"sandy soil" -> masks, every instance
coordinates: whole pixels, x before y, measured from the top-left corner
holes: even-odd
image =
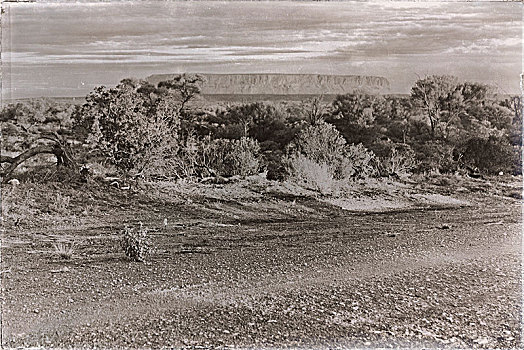
[[[102,210],[89,224],[54,228],[39,227],[7,230],[2,237],[2,344],[7,347],[159,348],[164,347],[197,348],[235,347],[242,348],[342,348],[346,347],[517,348],[521,347],[521,201],[506,197],[472,194],[461,196],[461,202],[420,208],[389,208],[385,212],[349,211],[323,201],[305,197],[287,198],[268,195],[243,201],[204,197],[182,197],[163,202],[135,202],[133,198]],[[123,255],[118,245],[122,223],[136,224],[139,220],[152,229],[152,240],[156,249],[148,263],[129,262]],[[72,260],[62,260],[53,254],[50,243],[56,236],[72,238],[78,243]]]

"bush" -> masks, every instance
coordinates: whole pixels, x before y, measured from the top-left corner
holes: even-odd
[[[271,104],[257,102],[255,103],[245,104],[229,107],[225,110],[217,110],[214,116],[210,116],[208,122],[210,122],[209,129],[216,138],[239,139],[244,136],[253,138],[262,144],[269,142],[278,144],[278,147],[282,148],[293,139],[297,131],[297,127],[289,120],[289,114],[279,108]],[[263,151],[268,148],[262,147]]]
[[[319,163],[301,154],[291,156],[287,161],[291,174],[291,180],[299,185],[312,190],[317,191],[323,195],[330,194],[335,190],[339,183],[334,177],[334,171],[332,167],[326,163]]]
[[[367,149],[361,144],[346,146],[346,152],[340,167],[340,173],[339,178],[367,178],[376,174],[376,167],[374,166],[375,156],[373,152]]]
[[[74,242],[58,242],[53,244],[53,246],[55,250],[55,254],[62,259],[66,260],[70,260],[71,259],[73,255],[75,250],[75,246]]]
[[[190,137],[174,158],[169,160],[172,164],[171,172],[174,172],[178,178],[197,177],[204,177],[212,175],[229,176],[239,175],[240,176],[247,176],[257,174],[260,168],[260,147],[257,141],[247,137],[243,137],[238,140],[220,139],[213,140],[209,137],[200,138]]]
[[[321,121],[302,130],[291,144],[288,151],[288,155],[285,161],[292,179],[299,184],[318,191],[323,194],[331,193],[350,179],[369,177],[375,173],[375,168],[373,164],[375,158],[374,153],[368,150],[361,144],[348,146],[343,138],[333,125]]]
[[[260,147],[258,141],[246,137],[233,141],[230,150],[231,152],[227,158],[231,163],[231,171],[232,175],[236,175],[245,176],[257,174],[260,168],[259,157]]]
[[[152,247],[149,237],[148,231],[140,222],[140,226],[138,230],[131,228],[126,227],[124,230],[122,239],[121,240],[121,246],[126,256],[131,259],[138,262],[144,262],[151,253]]]
[[[409,146],[401,148],[399,147],[393,147],[390,151],[388,156],[380,159],[379,167],[381,175],[386,176],[392,176],[404,177],[410,175],[415,168],[418,164],[415,157],[415,153]]]
[[[289,152],[295,154],[301,154],[318,163],[332,164],[335,165],[340,163],[344,157],[346,150],[346,142],[345,140],[332,124],[321,121],[317,123],[309,126],[300,131],[291,143],[289,147]]]
[[[479,138],[474,137],[469,139],[460,146],[459,151],[461,158],[461,162],[467,167],[475,169],[483,173],[491,174],[495,174],[501,171],[506,172],[513,171],[518,160],[514,147],[505,140],[499,138],[491,137],[487,139]]]
[[[301,172],[293,167],[301,162],[296,162],[298,155],[302,155],[310,161],[315,163],[322,168],[327,167],[331,172],[331,177],[336,180],[347,180],[351,178],[365,178],[373,175],[375,171],[373,163],[375,157],[373,152],[369,151],[361,144],[348,146],[345,140],[336,129],[333,125],[322,121],[314,125],[309,126],[302,130],[292,142],[288,150],[291,161],[287,162],[289,166],[290,173],[296,175],[297,171]]]
[[[372,95],[356,93],[358,94],[354,94],[338,95],[333,102],[333,111],[332,113],[334,117],[342,119],[349,123],[355,124],[364,127],[371,127],[375,121],[377,105],[382,102],[381,98]]]
[[[74,116],[76,133],[83,138],[93,153],[104,157],[124,172],[132,171],[140,174],[156,161],[162,161],[165,155],[176,151],[180,121],[179,112],[175,103],[171,99],[170,95],[166,94],[153,99],[140,89],[148,83],[123,81],[112,90],[101,87],[96,89],[86,98],[87,102],[77,112]]]
[[[283,152],[279,150],[273,151],[266,151],[263,155],[264,165],[267,172],[266,177],[269,180],[284,181],[288,179],[290,175],[287,168],[287,165],[284,160],[284,156]]]
[[[228,176],[232,176],[236,175],[245,176],[257,174],[260,166],[259,159],[260,146],[256,140],[247,137],[243,137],[239,140],[219,139],[212,141],[211,146],[207,150],[208,152],[207,157],[209,161],[209,166],[217,172],[217,175]]]
[[[206,137],[199,139],[193,134],[191,134],[186,137],[176,153],[167,158],[163,165],[165,169],[164,174],[168,177],[174,177],[180,179],[185,179],[193,177],[205,177],[210,175],[205,161],[207,158],[205,156],[210,145],[210,137]]]
[[[417,164],[416,170],[420,172],[426,172],[433,173],[431,172],[444,173],[451,173],[456,171],[458,165],[456,152],[454,146],[441,141],[426,141],[425,143],[419,144],[413,146],[415,151]]]

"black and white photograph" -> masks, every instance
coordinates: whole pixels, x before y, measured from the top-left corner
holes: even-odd
[[[522,224],[523,3],[517,1],[125,1],[5,0],[1,2],[0,199],[0,348],[14,349],[523,349]]]

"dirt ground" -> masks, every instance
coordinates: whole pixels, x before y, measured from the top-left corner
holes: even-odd
[[[337,206],[335,201],[273,190],[264,184],[252,185],[249,194],[234,196],[233,186],[210,186],[191,193],[190,187],[173,194],[159,185],[147,193],[126,193],[109,187],[97,191],[73,190],[66,214],[57,213],[62,209],[32,212],[35,217],[4,225],[2,240],[2,345],[6,347],[81,348],[346,348],[408,347],[413,348],[521,348],[522,284],[521,200],[508,195],[520,192],[520,177],[507,184],[494,185],[486,181],[427,180],[423,186],[411,184],[375,197],[356,191],[353,202],[367,200],[365,207]],[[131,262],[123,254],[118,244],[124,224],[136,226],[140,220],[150,230],[155,250],[147,263]],[[53,251],[51,243],[59,239],[77,243],[71,260],[61,260]],[[35,208],[50,199],[41,197],[42,189],[29,186],[16,190],[34,197]],[[404,198],[417,198],[413,205],[389,205],[400,191]],[[370,197],[378,202],[377,210],[371,210]]]

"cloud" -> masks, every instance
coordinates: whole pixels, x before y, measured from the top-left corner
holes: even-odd
[[[165,72],[183,69],[190,71],[239,72],[329,72],[333,74],[373,74],[372,69],[390,78],[400,76],[408,61],[413,69],[426,70],[429,64],[439,68],[442,74],[452,71],[470,77],[474,72],[499,69],[500,77],[517,76],[504,84],[513,89],[518,88],[518,74],[521,70],[522,44],[522,23],[520,6],[508,3],[370,2],[299,3],[295,2],[244,2],[240,3],[208,2],[119,2],[115,3],[37,4],[7,4],[6,41],[3,48],[4,62],[12,69],[6,73],[12,88],[17,87],[17,94],[31,94],[30,87],[17,85],[27,71],[35,90],[42,86],[49,87],[47,82],[62,80],[64,85],[78,86],[75,82],[79,76],[91,77],[94,70],[103,70],[111,66],[111,74],[98,76],[103,84],[113,84],[130,73],[140,77],[164,68]],[[85,90],[72,90],[71,94],[83,94]],[[34,76],[37,67],[48,67]],[[473,63],[479,67],[466,67],[465,62]],[[406,91],[410,86],[403,86],[400,90]]]

